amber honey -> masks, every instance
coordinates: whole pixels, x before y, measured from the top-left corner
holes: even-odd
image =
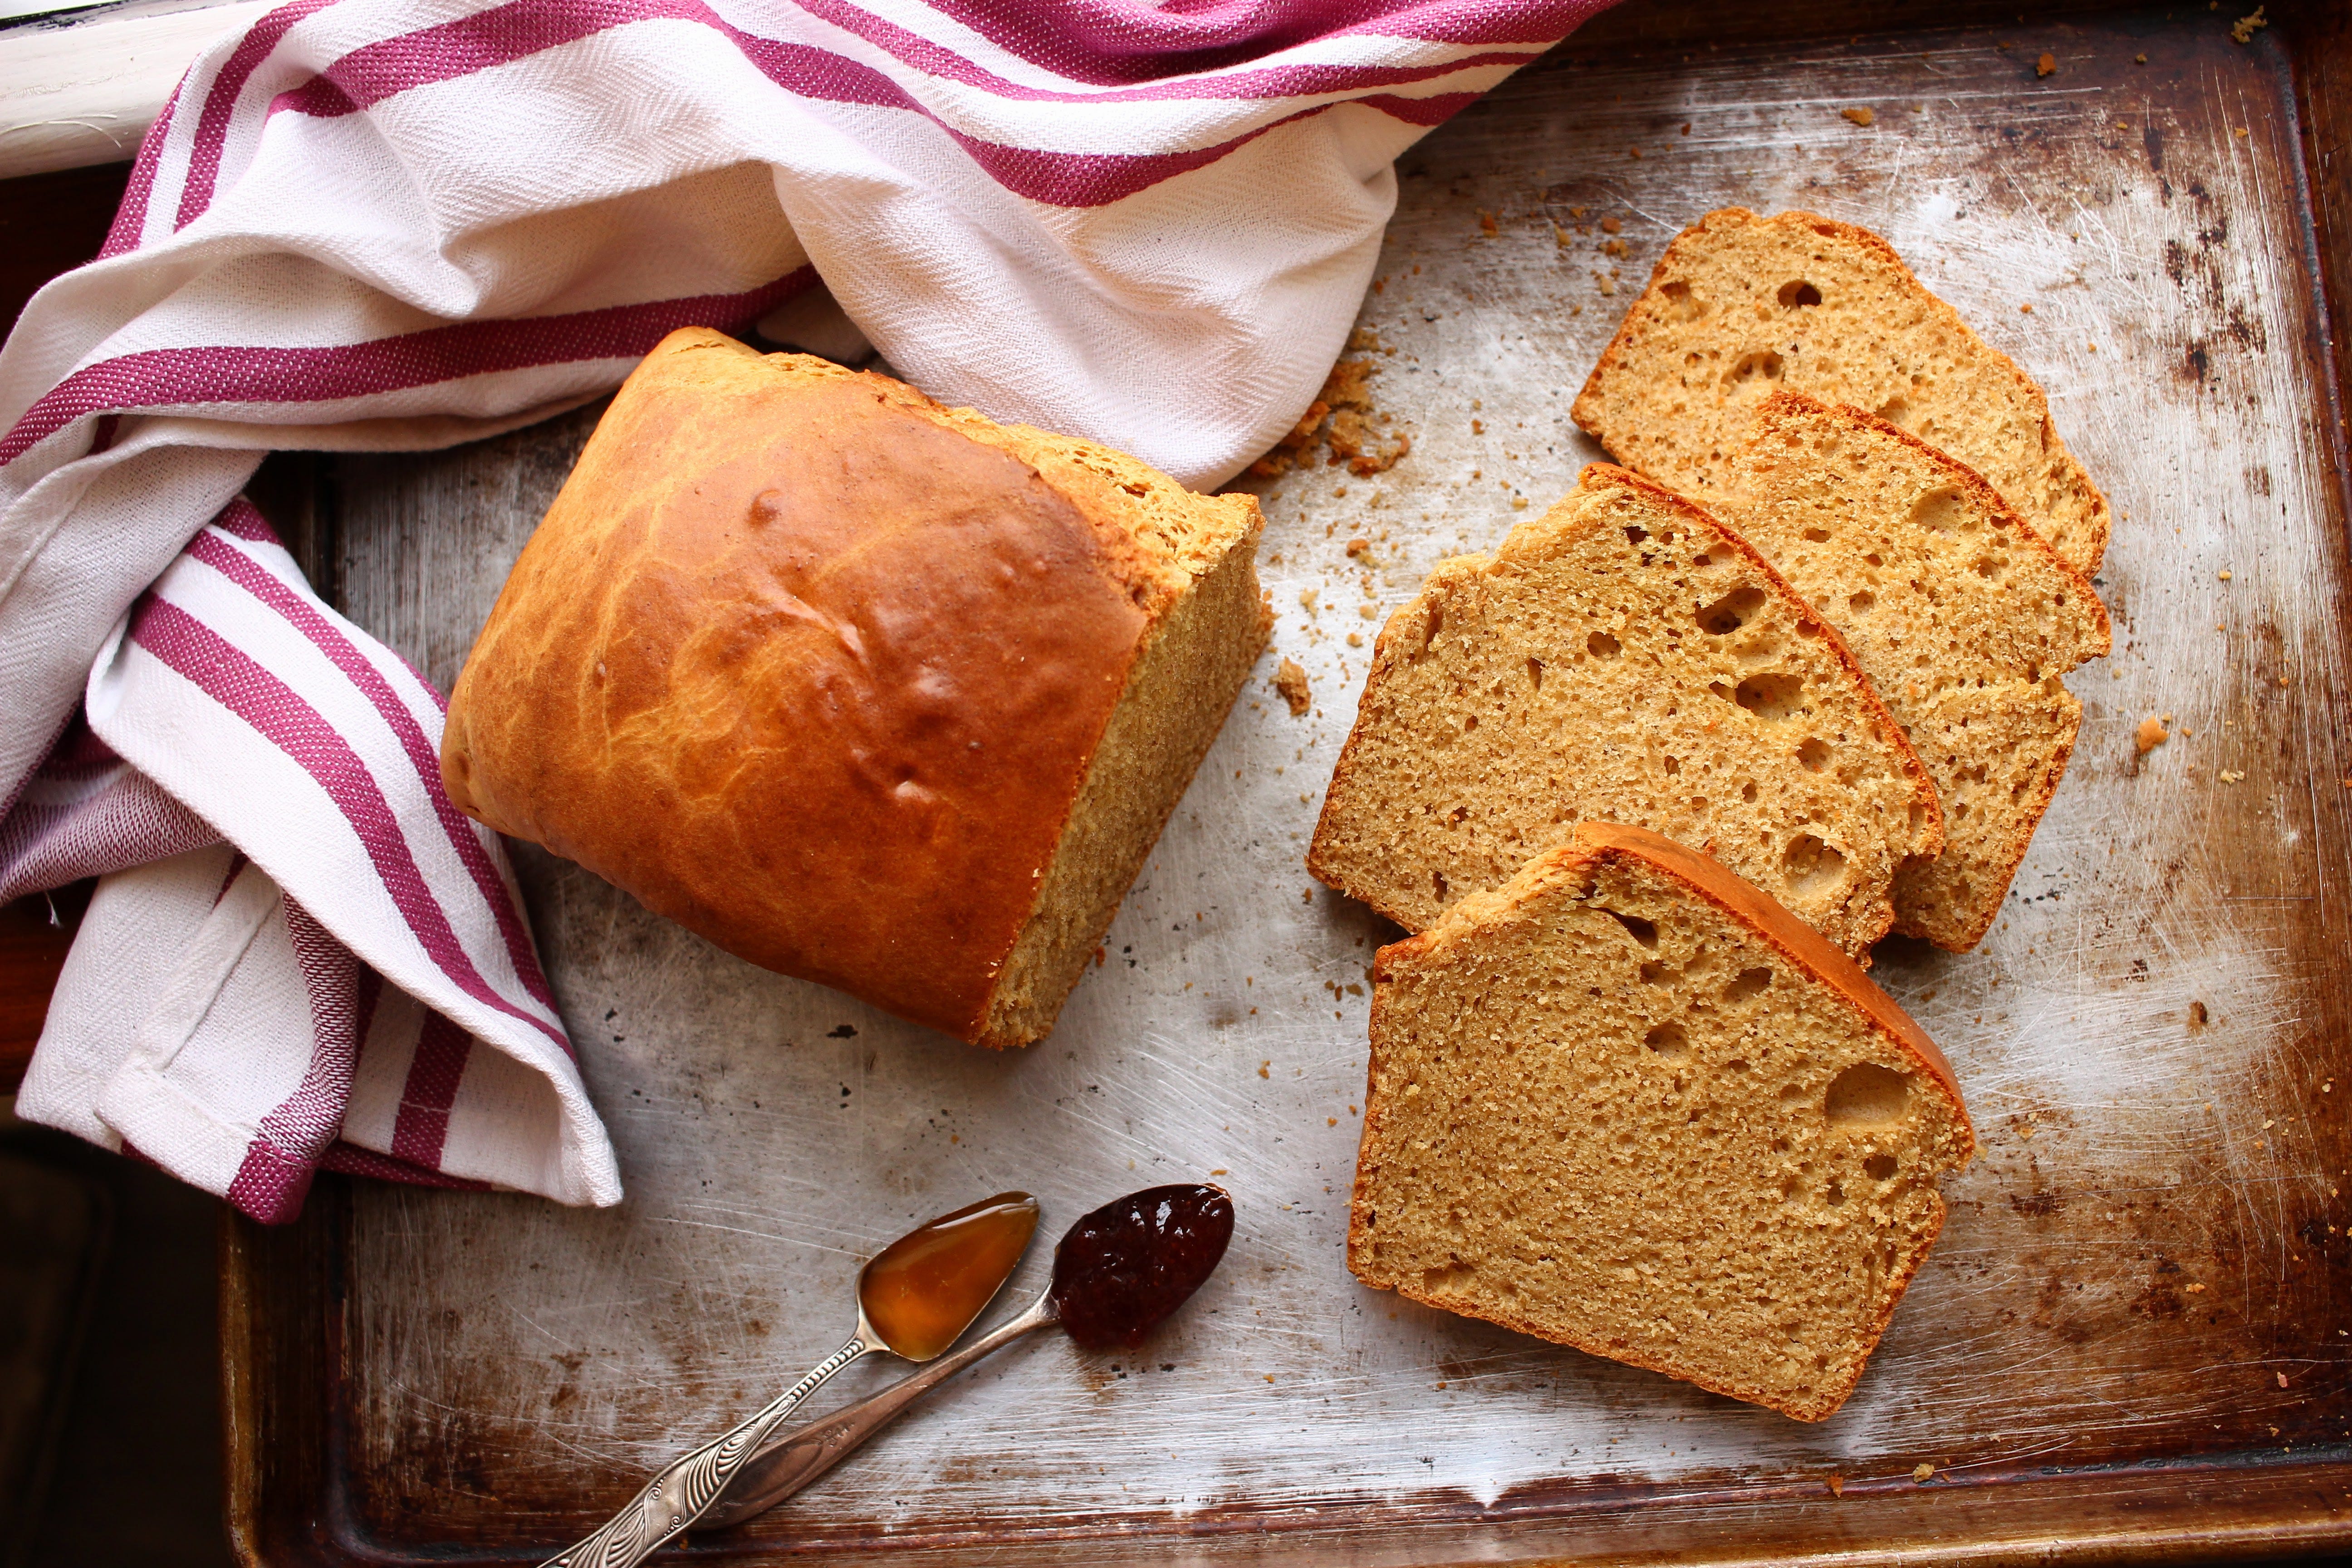
[[[866,1264],[859,1278],[859,1300],[868,1324],[893,1352],[912,1361],[927,1361],[945,1351],[989,1302],[1019,1263],[1040,1217],[1037,1202],[1025,1193],[1009,1191],[941,1216],[898,1240]]]

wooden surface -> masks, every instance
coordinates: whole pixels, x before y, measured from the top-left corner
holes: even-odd
[[[1335,1556],[1369,1563],[1585,1553],[1644,1562],[1943,1561],[2189,1561],[2304,1552],[2347,1539],[2348,1039],[2346,471],[2326,302],[2345,254],[2316,226],[2342,218],[2343,35],[2284,9],[2242,47],[2219,11],[2126,11],[1970,30],[1859,32],[1819,11],[1648,6],[1527,71],[1406,157],[1379,289],[1366,302],[1375,399],[1414,440],[1410,458],[1373,478],[1320,466],[1263,483],[1278,651],[1307,668],[1316,699],[1302,719],[1256,684],[1213,752],[1055,1035],[1027,1053],[988,1057],[720,956],[573,867],[527,850],[517,865],[589,1082],[621,1151],[629,1201],[596,1214],[509,1196],[331,1184],[295,1231],[238,1230],[228,1280],[236,1521],[251,1561],[531,1560],[625,1498],[643,1470],[761,1400],[838,1341],[857,1258],[915,1219],[1010,1184],[1039,1193],[1052,1228],[1128,1185],[1222,1171],[1242,1224],[1221,1275],[1140,1362],[1038,1342],[988,1363],[803,1499],[698,1553],[887,1560],[922,1544],[1000,1562]],[[1953,1219],[1847,1409],[1813,1427],[1355,1287],[1339,1258],[1363,1070],[1364,966],[1385,928],[1307,883],[1298,858],[1378,624],[1444,553],[1488,546],[1565,489],[1594,450],[1566,421],[1567,404],[1667,238],[1712,205],[1807,206],[1885,232],[1927,281],[2049,387],[2058,424],[2119,510],[2101,589],[2117,622],[2116,656],[2077,673],[2084,740],[1994,934],[1968,956],[1887,943],[1876,973],[1952,1058],[1985,1152],[1948,1190]],[[445,456],[343,460],[322,477],[320,562],[349,611],[445,684],[593,413]],[[2178,738],[2143,758],[2131,733],[2168,713]],[[1769,44],[1722,39],[1743,16],[1780,30]]]

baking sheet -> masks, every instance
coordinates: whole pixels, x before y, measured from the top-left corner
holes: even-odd
[[[857,1261],[915,1220],[1011,1185],[1045,1200],[1047,1233],[1127,1188],[1222,1172],[1242,1220],[1223,1270],[1140,1361],[1041,1342],[1002,1353],[807,1495],[712,1549],[1184,1534],[1252,1522],[1414,1521],[1759,1486],[1934,1487],[2155,1459],[2323,1457],[2344,1438],[2346,1039],[2345,522],[2315,254],[2284,52],[2200,7],[1988,31],[1862,36],[1795,47],[1567,48],[1434,133],[1400,164],[1398,210],[1362,320],[1373,399],[1413,448],[1386,473],[1316,465],[1265,481],[1264,575],[1281,619],[1269,653],[1049,1040],[997,1058],[720,955],[583,872],[530,848],[518,860],[552,979],[621,1155],[628,1201],[599,1214],[507,1196],[355,1186],[340,1266],[347,1521],[375,1553],[555,1544],[625,1499],[646,1469],[761,1402],[845,1335]],[[2073,767],[1984,948],[1964,956],[1890,942],[1875,973],[1952,1058],[1984,1151],[1946,1190],[1952,1220],[1848,1406],[1817,1428],[1354,1286],[1341,1255],[1363,1081],[1367,965],[1391,927],[1310,883],[1299,862],[1380,623],[1443,554],[1491,546],[1601,454],[1568,421],[1572,395],[1669,237],[1711,206],[1806,207],[1883,232],[1926,281],[2049,388],[2058,425],[2119,512],[2099,587],[2116,621],[2116,655],[2074,674],[2086,718]],[[346,607],[445,686],[593,414],[448,455],[342,462],[338,574]],[[1268,684],[1280,657],[1309,672],[1312,707],[1296,719]],[[2177,738],[2143,757],[2133,731],[2166,713]]]

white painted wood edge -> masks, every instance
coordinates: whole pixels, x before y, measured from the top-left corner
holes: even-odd
[[[37,24],[0,32],[0,179],[130,159],[188,66],[205,47],[225,33],[243,29],[270,10],[278,0],[232,0],[226,3],[158,15],[106,14],[67,25]]]

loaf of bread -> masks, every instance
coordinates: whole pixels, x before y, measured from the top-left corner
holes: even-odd
[[[1355,723],[1336,766],[1307,860],[1312,874],[1413,931],[1428,927],[1464,896],[1496,888],[1587,818],[1629,822],[1708,848],[1851,952],[1860,953],[1892,924],[1891,884],[1906,858],[1933,856],[1943,842],[1934,790],[1917,759],[1835,635],[1738,535],[1680,497],[1622,469],[1596,464],[1543,519],[1518,524],[1496,553],[1444,561],[1382,631]]]
[[[1865,412],[1782,391],[1766,399],[1729,470],[1729,518],[1840,633],[1913,743],[1937,788],[1947,838],[1941,856],[1901,871],[1894,888],[1897,929],[1956,951],[1973,947],[1991,923],[2068,761],[2082,713],[2061,677],[2110,647],[2109,618],[2090,584],[2009,508],[1983,478],[1953,458]]]
[[[1782,387],[1863,408],[1945,450],[1982,475],[2068,562],[2087,575],[2097,569],[2109,535],[2109,505],[2054,431],[2044,394],[2009,358],[1982,342],[1948,305],[1927,291],[1882,238],[1864,229],[1798,211],[1766,218],[1735,207],[1711,213],[1674,239],[1576,400],[1572,416],[1620,461],[1707,504],[1717,500],[1758,403]]]
[[[761,966],[835,986],[902,1016],[995,1047],[1046,1034],[1234,700],[1270,631],[1254,569],[1261,518],[1251,497],[1198,497],[1148,466],[1099,446],[941,407],[899,382],[798,355],[762,356],[716,332],[694,328],[667,337],[624,384],[507,584],[454,690],[441,762],[451,798],[480,821],[575,859],[726,950]]]
[[[1972,1158],[1974,1137],[1949,1067],[1918,1027],[1822,937],[1711,859],[1644,831],[1589,821],[1498,889],[1457,901],[1435,926],[1377,955],[1367,1108],[1351,1205],[1348,1263],[1365,1284],[1673,1376],[1806,1421],[1825,1418],[1843,1402],[1943,1224],[1937,1178]]]

